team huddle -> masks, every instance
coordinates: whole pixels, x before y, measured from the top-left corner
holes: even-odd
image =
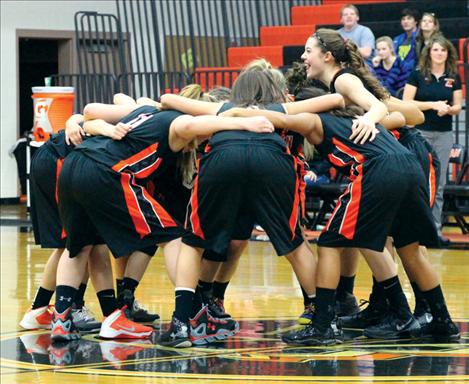
[[[145,310],[135,299],[135,292],[158,246],[162,249],[168,275],[175,289],[175,308],[169,328],[157,339],[162,346],[189,347],[225,339],[239,332],[239,325],[224,309],[225,292],[256,223],[265,230],[278,256],[286,256],[302,288],[305,310],[298,321],[306,327],[282,335],[284,343],[304,345],[332,345],[342,340],[342,328],[362,328],[368,338],[432,337],[438,340],[458,340],[459,330],[450,318],[437,274],[425,256],[425,247],[438,243],[438,235],[431,211],[439,173],[439,161],[431,147],[413,126],[422,123],[424,116],[415,104],[391,97],[366,67],[356,45],[332,30],[320,29],[307,40],[302,58],[304,79],[292,87],[283,74],[263,59],[248,64],[236,79],[231,90],[220,88],[204,93],[198,85],[187,86],[177,95],[163,94],[158,102],[145,98],[136,100],[118,93],[112,105],[93,103],[69,119],[65,130],[49,139],[35,154],[31,163],[32,217],[36,242],[44,248],[53,248],[33,305],[19,324],[25,329],[49,328],[54,343],[80,339],[80,331],[98,330],[101,338],[149,338],[154,330],[149,324],[159,317]],[[318,240],[317,256],[304,237],[303,228],[306,163],[315,151],[350,180]],[[373,272],[373,285],[368,307],[360,311],[353,293],[353,281],[360,252]],[[85,308],[83,297],[89,277],[93,283],[104,318],[100,323]],[[416,308],[411,311],[398,277],[394,246],[415,292]],[[294,101],[287,90],[295,88]],[[55,306],[49,305],[55,290]],[[113,254],[113,269],[108,251]]]

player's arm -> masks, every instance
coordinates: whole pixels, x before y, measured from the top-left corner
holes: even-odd
[[[100,135],[109,137],[115,140],[120,140],[131,130],[131,126],[127,124],[119,122],[115,125],[109,123],[102,119],[93,119],[95,120],[86,121],[83,126],[84,130],[87,135],[96,136]]]
[[[259,116],[246,119],[245,118],[223,117],[206,115],[198,116],[183,115],[175,119],[170,126],[169,141],[171,149],[175,152],[180,151],[184,146],[197,137],[208,137],[216,132],[226,130],[245,130],[260,133],[272,133],[275,127],[270,123],[268,119]]]
[[[298,133],[304,136],[310,143],[315,144],[322,141],[322,125],[318,115],[306,112],[292,115],[289,115],[279,112],[262,109],[255,109],[233,108],[221,114],[223,116],[245,117],[260,116],[264,116],[278,129],[290,130]]]
[[[388,108],[389,112],[398,112],[402,113],[405,119],[405,124],[408,125],[413,126],[421,124],[426,120],[423,113],[418,107],[418,106],[410,102],[401,100],[397,98],[391,96],[385,103]]]
[[[85,121],[97,119],[101,119],[111,124],[115,124],[123,118],[134,110],[140,107],[139,105],[135,104],[130,104],[118,105],[98,103],[91,103],[86,105],[83,112]]]
[[[195,116],[206,115],[216,115],[220,109],[223,103],[215,103],[191,99],[177,95],[171,94],[163,94],[160,99],[161,108],[164,110],[168,109],[172,109],[183,112],[183,113]]]
[[[316,113],[328,111],[333,109],[342,108],[345,106],[344,99],[340,94],[335,93],[321,96],[309,99],[296,102],[284,103],[282,105],[288,114],[295,114],[307,112]]]
[[[390,112],[385,118],[380,121],[380,123],[385,129],[390,130],[391,130],[403,127],[406,123],[406,120],[403,114],[399,112]]]

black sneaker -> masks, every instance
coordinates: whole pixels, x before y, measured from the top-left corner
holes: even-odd
[[[389,312],[387,316],[378,324],[365,328],[364,335],[369,338],[378,339],[397,339],[403,337],[409,337],[415,338],[421,336],[421,328],[419,322],[412,316],[406,320],[402,320],[397,317],[395,313]]]
[[[282,341],[288,344],[311,346],[324,346],[333,345],[337,343],[338,341],[335,336],[334,330],[330,327],[323,332],[317,329],[314,324],[310,324],[305,327],[297,331],[290,332],[282,336]]]
[[[239,324],[235,320],[227,318],[223,319],[218,319],[211,316],[208,312],[207,306],[203,306],[201,310],[189,321],[190,325],[190,339],[193,345],[202,345],[217,341],[226,339],[227,337],[232,336],[239,332]]]
[[[128,289],[124,289],[118,297],[118,305],[121,309],[125,304],[128,308],[124,311],[127,318],[133,321],[141,323],[150,323],[160,318],[158,314],[149,313],[146,309],[141,306],[135,298],[133,292]]]
[[[438,319],[433,319],[432,323],[431,323],[429,328],[426,333],[431,336],[437,341],[442,342],[455,341],[460,339],[460,330],[452,320],[448,318],[444,320]]]
[[[158,343],[162,345],[177,348],[184,348],[191,347],[192,343],[189,336],[189,324],[180,321],[173,315],[171,323],[169,328],[166,332],[162,334],[158,340]]]
[[[222,299],[213,297],[211,292],[201,293],[202,303],[208,307],[208,310],[211,316],[221,319],[226,318],[232,318],[225,310],[224,305],[224,300]]]
[[[345,316],[340,317],[341,323],[344,328],[356,328],[363,329],[373,325],[377,324],[385,317],[388,310],[387,304],[383,303],[377,303],[372,300],[369,301],[365,300],[360,300],[360,307],[366,304],[369,304],[366,308],[359,312],[353,315]]]
[[[335,309],[335,313],[339,316],[348,316],[353,315],[360,312],[360,308],[354,295],[346,291],[344,295],[341,299],[336,299]]]

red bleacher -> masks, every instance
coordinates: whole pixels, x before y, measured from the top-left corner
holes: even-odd
[[[295,6],[291,8],[291,25],[332,24],[338,24],[340,21],[340,13],[342,6],[346,3],[342,2],[338,4],[323,5],[319,6]]]
[[[315,30],[315,25],[307,24],[309,25],[278,26],[264,26],[260,28],[260,45],[262,46],[285,45],[283,46],[292,45],[303,45],[307,39]]]
[[[231,88],[234,81],[237,77],[242,68],[240,67],[200,67],[195,70],[195,82],[201,85],[202,89],[207,90],[217,86],[222,86],[226,87]]]
[[[393,3],[400,2],[404,2],[407,0],[354,0],[350,2],[344,2],[344,0],[323,0],[323,5],[338,4],[343,4],[341,5],[350,4],[359,4],[378,3],[382,3],[395,2]]]
[[[243,47],[234,47],[228,48],[228,67],[243,67],[251,61],[258,58],[264,58],[270,62],[274,67],[279,67],[283,65],[283,48],[282,44],[277,46],[265,46]]]

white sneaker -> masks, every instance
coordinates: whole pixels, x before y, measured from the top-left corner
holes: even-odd
[[[19,324],[22,328],[29,330],[40,329],[46,329],[51,330],[52,315],[53,311],[52,313],[53,306],[49,305],[35,309],[29,309],[25,314],[23,318]]]
[[[21,340],[27,352],[31,354],[32,353],[42,354],[49,355],[48,349],[51,343],[50,334],[48,333],[44,333],[42,334],[24,334],[20,336],[20,340]]]
[[[103,320],[99,336],[108,339],[117,339],[121,338],[128,339],[138,339],[150,337],[153,331],[153,328],[139,324],[130,320],[126,317],[124,312],[126,308],[126,306],[116,310]]]

